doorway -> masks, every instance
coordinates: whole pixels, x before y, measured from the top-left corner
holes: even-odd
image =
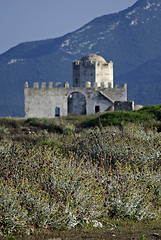
[[[98,106],[95,106],[95,113],[99,113],[100,111],[100,106],[96,105]]]
[[[73,114],[71,113],[82,115],[86,115],[86,98],[82,93],[78,92],[75,92],[71,93],[68,97],[68,114]]]

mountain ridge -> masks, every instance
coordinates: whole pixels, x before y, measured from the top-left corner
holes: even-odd
[[[155,62],[158,57],[160,63],[161,47],[160,43],[161,35],[160,27],[161,17],[161,0],[138,0],[134,5],[120,12],[106,15],[94,19],[80,28],[72,32],[58,38],[22,43],[12,48],[6,52],[0,55],[0,82],[1,86],[0,91],[0,115],[5,116],[9,115],[14,116],[24,116],[24,101],[23,90],[25,81],[29,82],[29,88],[35,82],[62,82],[62,84],[67,81],[72,85],[72,61],[79,60],[84,56],[90,53],[95,53],[103,56],[108,61],[112,60],[114,63],[114,76],[115,84],[127,82],[129,95],[130,100],[134,100],[136,104],[156,104],[156,100],[149,101],[149,88],[153,93],[152,100],[156,97],[158,105],[161,100],[157,92],[157,97],[153,89],[157,85],[159,74],[158,65],[155,64],[156,70],[153,69],[153,78],[148,84],[148,92],[146,85],[141,83],[146,81],[148,75],[142,69],[146,68],[146,72],[150,74],[152,70],[145,66],[151,61]],[[144,94],[139,93],[139,85],[141,93],[142,91]],[[140,80],[139,73],[140,72],[142,81]],[[134,74],[136,70],[137,74]]]

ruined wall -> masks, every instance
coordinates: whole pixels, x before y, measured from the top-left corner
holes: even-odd
[[[133,111],[134,109],[134,102],[133,101],[129,101],[123,102],[125,101],[121,102],[123,101],[115,101],[114,104],[114,111]]]

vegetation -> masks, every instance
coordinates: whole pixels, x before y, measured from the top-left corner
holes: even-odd
[[[110,125],[110,126],[114,125],[117,126],[121,126],[128,122],[138,123],[144,123],[151,120],[160,121],[161,119],[161,107],[160,105],[156,105],[154,106],[146,106],[141,109],[138,111],[124,111],[108,112],[97,117],[90,119],[88,119],[83,122],[83,126],[86,127],[90,127],[101,126],[99,125],[105,126]],[[159,127],[160,123],[157,123],[153,121],[153,123],[154,125]]]
[[[22,236],[29,235],[36,229],[49,229],[47,231],[79,228],[94,231],[91,229],[105,229],[110,232],[113,229],[119,229],[120,224],[131,225],[136,224],[141,221],[161,221],[161,135],[158,130],[160,106],[146,107],[135,114],[147,116],[148,122],[145,117],[140,117],[141,121],[136,123],[126,122],[127,114],[134,114],[121,112],[105,114],[99,116],[100,122],[96,123],[97,116],[88,117],[88,121],[95,123],[93,128],[83,128],[81,124],[87,122],[86,117],[72,116],[66,118],[58,118],[54,120],[40,119],[0,119],[0,156],[1,160],[0,177],[0,234],[14,240],[14,233]],[[110,114],[117,117],[122,115],[122,120],[116,125],[116,119],[113,118],[113,122],[108,122],[110,126],[105,126],[103,119]],[[147,234],[143,232],[138,236],[142,239],[147,239]],[[153,119],[148,117],[153,115]],[[130,121],[134,119],[129,117]],[[123,120],[124,124],[120,125]]]

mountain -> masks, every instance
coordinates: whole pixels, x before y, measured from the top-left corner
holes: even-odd
[[[135,103],[139,103],[141,102],[142,105],[161,104],[161,94],[160,96],[161,90],[161,56],[160,56],[156,58],[148,61],[131,71],[119,76],[119,79],[120,83],[124,81],[124,79],[128,79],[128,99],[131,100],[136,99]]]
[[[15,47],[0,55],[0,116],[24,116],[24,95],[23,93],[25,81],[28,81],[30,88],[34,82],[62,82],[62,84],[67,81],[72,85],[72,61],[79,60],[85,55],[91,53],[101,54],[107,61],[113,60],[114,64],[114,77],[115,84],[121,84],[126,82],[128,85],[128,94],[129,100],[134,100],[136,104],[161,104],[160,92],[161,88],[161,46],[160,42],[161,38],[161,0],[138,0],[134,5],[123,11],[113,14],[105,15],[97,18],[87,24],[81,28],[73,32],[58,38],[45,40],[22,43]]]

